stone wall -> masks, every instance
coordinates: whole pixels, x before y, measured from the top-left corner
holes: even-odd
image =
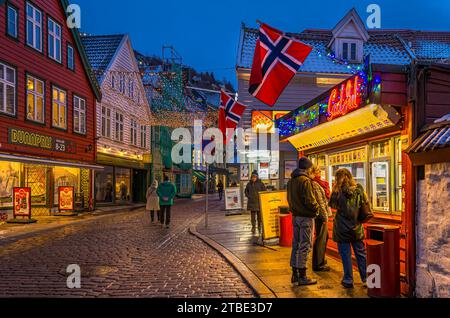
[[[417,297],[450,297],[450,162],[445,163],[428,165],[425,168],[425,180],[419,182],[418,187],[417,241],[417,272],[416,293]]]

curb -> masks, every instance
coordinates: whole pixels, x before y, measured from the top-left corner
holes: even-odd
[[[260,298],[277,298],[276,294],[253,272],[236,256],[230,251],[226,248],[207,236],[197,232],[196,227],[199,222],[194,225],[190,225],[189,232],[204,242],[223,256],[228,263],[242,276],[244,280],[249,286],[256,294]]]

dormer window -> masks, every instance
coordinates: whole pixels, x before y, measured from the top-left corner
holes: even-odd
[[[344,60],[352,62],[358,62],[357,53],[357,43],[355,42],[351,42],[343,40],[342,45],[341,58]]]

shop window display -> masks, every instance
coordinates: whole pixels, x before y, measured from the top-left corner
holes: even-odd
[[[12,198],[13,188],[20,186],[20,176],[21,164],[19,163],[8,162],[4,161],[0,161],[0,208],[8,208],[12,207]]]
[[[62,186],[73,186],[76,194],[80,192],[80,170],[79,168],[53,167],[54,183],[54,205],[57,205],[59,203],[58,188]]]
[[[25,183],[25,187],[31,187],[31,201],[33,206],[45,206],[47,203],[47,166],[29,165],[25,165],[24,168]]]
[[[333,185],[334,184],[335,176],[336,171],[343,168],[347,169],[351,172],[354,177],[355,181],[360,184],[367,190],[366,163],[367,158],[366,153],[366,148],[361,148],[334,154],[329,154],[330,177],[329,179]]]
[[[113,167],[105,166],[103,171],[97,171],[95,175],[95,191],[96,201],[100,203],[112,203],[114,196],[114,188],[113,186],[114,182],[113,178],[114,176]]]
[[[115,169],[115,173],[116,181],[115,179],[116,200],[121,201],[130,201],[131,197],[130,196],[131,172],[131,169],[121,168],[117,168]]]

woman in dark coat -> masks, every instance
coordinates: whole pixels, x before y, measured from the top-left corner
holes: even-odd
[[[366,282],[366,252],[364,242],[364,229],[362,225],[358,220],[359,210],[363,204],[368,204],[368,199],[363,187],[355,182],[350,171],[346,169],[339,169],[335,175],[335,183],[329,204],[331,208],[338,210],[334,219],[333,234],[333,239],[338,245],[339,254],[341,255],[344,271],[344,277],[341,284],[346,288],[353,288],[353,280],[352,257],[351,249],[352,247],[356,257],[361,280],[365,286]]]
[[[247,210],[251,211],[251,215],[252,233],[254,234],[256,231],[256,220],[258,223],[258,230],[261,235],[262,231],[262,222],[260,213],[259,192],[267,191],[264,184],[259,178],[258,174],[255,170],[252,174],[250,182],[247,185],[245,189],[245,195],[248,199],[247,206]]]

